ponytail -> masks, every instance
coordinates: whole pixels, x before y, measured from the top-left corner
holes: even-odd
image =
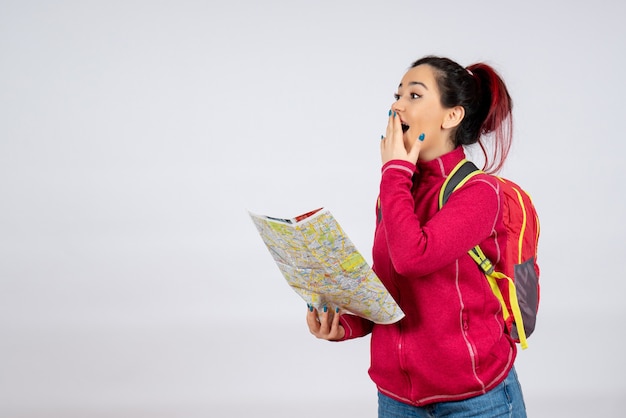
[[[477,83],[480,96],[479,102],[484,109],[482,113],[487,113],[481,125],[477,141],[482,150],[485,157],[485,166],[483,170],[487,172],[498,172],[502,167],[509,153],[512,141],[513,122],[511,113],[513,105],[512,100],[503,81],[493,68],[484,63],[477,63],[466,68],[472,74]],[[487,134],[492,134],[493,143],[492,158],[489,157],[484,140]]]
[[[465,116],[453,133],[452,138],[455,146],[468,145],[478,143],[485,157],[484,171],[494,173],[500,170],[503,166],[511,146],[512,138],[512,100],[502,79],[492,67],[483,63],[474,64],[465,69],[457,63],[447,58],[432,56],[427,56],[414,62],[410,68],[425,64],[434,68],[439,90],[441,94],[441,104],[447,108],[462,106],[465,111]],[[486,138],[492,141],[493,148],[490,156],[485,143]]]

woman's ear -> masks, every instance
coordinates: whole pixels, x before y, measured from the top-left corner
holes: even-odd
[[[451,129],[457,127],[461,122],[465,114],[465,109],[461,106],[456,106],[447,110],[442,123],[442,128],[447,129]]]

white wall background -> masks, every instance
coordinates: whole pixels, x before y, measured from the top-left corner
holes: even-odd
[[[272,417],[315,416],[376,417],[375,389],[368,377],[368,339],[341,344],[318,341],[308,334],[304,320],[306,306],[284,281],[248,217],[247,210],[288,217],[323,205],[331,209],[362,253],[369,259],[379,172],[378,144],[395,87],[412,60],[431,53],[449,56],[466,65],[482,60],[492,63],[504,76],[515,102],[516,144],[504,174],[526,187],[534,197],[541,217],[542,304],[538,327],[529,350],[520,353],[517,365],[530,417],[621,416],[617,400],[626,396],[625,363],[621,346],[624,312],[625,203],[623,166],[626,138],[623,133],[626,55],[625,5],[616,1],[347,1],[36,1],[0,0],[0,416],[5,417]]]

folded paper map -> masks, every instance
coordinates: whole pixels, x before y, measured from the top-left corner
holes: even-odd
[[[405,315],[387,290],[328,210],[321,208],[292,219],[283,219],[249,213],[252,219],[271,254],[289,285],[309,304],[319,309],[326,306],[330,309],[338,308],[380,324],[390,324],[399,320]]]

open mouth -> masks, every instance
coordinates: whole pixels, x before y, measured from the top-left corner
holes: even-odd
[[[409,130],[409,126],[403,123],[401,125],[403,133],[405,133]]]

